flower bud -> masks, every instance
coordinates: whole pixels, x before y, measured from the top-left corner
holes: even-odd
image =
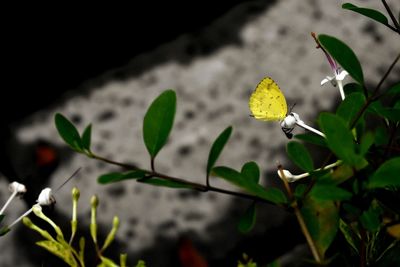
[[[48,206],[53,204],[57,202],[56,201],[51,191],[53,190],[50,188],[44,188],[39,195],[37,202],[39,205]]]
[[[24,195],[22,194],[26,193],[27,189],[26,189],[25,185],[22,184],[15,181],[11,183],[10,183],[9,187],[9,191],[13,192],[11,193],[17,192],[18,195]]]

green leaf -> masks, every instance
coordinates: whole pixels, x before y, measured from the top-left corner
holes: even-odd
[[[352,198],[352,193],[337,186],[333,184],[318,184],[314,185],[310,193],[312,197],[313,197],[317,200],[348,200]]]
[[[134,171],[123,172],[125,173],[115,172],[109,173],[101,175],[98,179],[98,183],[102,184],[106,184],[110,183],[117,182],[124,180],[131,179],[138,179],[142,178],[146,176],[146,172],[141,170],[132,170]]]
[[[287,152],[289,157],[298,167],[307,172],[310,172],[314,170],[313,160],[312,159],[308,151],[305,147],[305,146],[298,142],[292,141],[287,144]]]
[[[119,267],[119,265],[117,264],[112,260],[106,257],[102,256],[100,256],[101,262],[97,267]]]
[[[398,83],[396,84],[386,91],[388,93],[386,94],[393,95],[400,94],[400,83]]]
[[[354,93],[363,93],[363,88],[360,84],[356,83],[346,83],[344,86],[344,90],[346,97],[351,94]]]
[[[84,131],[81,138],[82,142],[82,147],[88,151],[90,151],[91,141],[91,130],[92,126],[93,125],[89,124]]]
[[[1,223],[5,216],[4,214],[0,214],[0,223]]]
[[[146,267],[146,265],[144,261],[143,260],[139,260],[136,266],[134,267]]]
[[[276,188],[272,187],[266,189],[250,180],[241,173],[231,168],[222,166],[212,168],[212,173],[216,176],[220,177],[244,189],[248,192],[254,195],[277,204],[283,204],[287,203],[287,199],[283,192]]]
[[[388,20],[385,15],[378,11],[373,9],[367,8],[358,7],[350,3],[346,3],[342,5],[342,8],[356,12],[370,18],[385,25],[386,27],[388,24]]]
[[[71,248],[63,245],[57,242],[46,240],[42,241],[36,242],[37,245],[45,249],[54,255],[60,258],[69,265],[72,266],[78,266],[78,264],[75,259],[72,253]]]
[[[206,173],[207,171],[207,176],[209,175],[211,170],[214,166],[214,165],[228,140],[232,132],[232,128],[233,127],[229,126],[220,134],[214,142],[211,148],[208,159]]]
[[[385,127],[380,126],[375,129],[375,139],[374,144],[379,146],[380,145],[386,145],[388,143],[389,137],[388,133]]]
[[[360,246],[360,238],[354,232],[350,226],[345,223],[341,218],[339,224],[339,229],[340,229],[348,244],[358,253],[358,249]]]
[[[166,90],[159,96],[154,100],[147,111],[144,118],[143,125],[143,134],[144,142],[149,153],[153,160],[157,154],[160,150],[165,144],[167,140],[173,125],[176,108],[176,93],[172,90]]]
[[[400,186],[400,157],[396,157],[389,160],[382,164],[369,179],[368,187],[371,188],[383,188],[389,186]]]
[[[365,103],[365,96],[361,93],[353,93],[349,95],[344,99],[344,100],[339,106],[336,112],[336,114],[340,117],[344,119],[348,126],[350,126],[352,122]]]
[[[242,166],[241,172],[245,177],[249,179],[255,183],[259,183],[260,175],[260,171],[259,167],[256,162],[255,162],[251,161],[253,162],[248,162]]]
[[[322,34],[317,37],[319,41],[322,45],[329,53],[341,66],[344,69],[358,82],[363,85],[364,83],[364,78],[362,69],[360,63],[355,54],[350,47],[340,40],[334,37],[327,35]]]
[[[360,221],[365,229],[371,232],[375,232],[379,230],[381,226],[381,222],[380,218],[382,211],[382,209],[380,208],[376,202],[372,202],[368,210],[364,211],[361,215],[360,217]]]
[[[400,108],[396,107],[384,107],[380,101],[375,101],[369,106],[367,110],[371,113],[376,115],[381,116],[391,121],[396,122],[400,121]]]
[[[245,233],[249,232],[254,227],[256,220],[256,204],[254,201],[246,211],[245,213],[241,218],[238,225],[238,228],[240,232]]]
[[[359,148],[360,149],[359,154],[363,156],[366,155],[366,154],[373,143],[374,145],[375,138],[373,133],[369,132],[367,132],[362,136]]]
[[[298,134],[294,136],[296,138],[303,141],[316,145],[324,147],[328,147],[327,146],[325,139],[322,137],[313,133],[306,133],[302,134]]]
[[[307,227],[313,240],[320,255],[323,256],[336,236],[339,225],[339,218],[338,209],[334,201],[318,200],[313,199],[315,198],[307,197],[304,201],[301,211]]]
[[[7,227],[3,227],[1,228],[0,229],[0,236],[2,236],[8,233],[11,229]]]
[[[79,152],[82,152],[82,142],[79,133],[73,124],[65,117],[62,114],[58,113],[55,116],[55,124],[58,131],[58,132],[64,141],[73,149]]]
[[[330,113],[321,113],[319,120],[319,124],[326,136],[326,140],[328,144],[328,146],[337,157],[347,163],[351,165],[357,164],[359,160],[359,156],[355,154],[355,145],[353,141],[353,136],[346,124],[344,120],[338,116]]]
[[[166,180],[161,178],[154,177],[154,178],[149,179],[141,182],[156,186],[174,188],[189,189],[193,189],[193,187],[187,184],[175,181]]]
[[[279,258],[277,259],[276,259],[273,261],[267,264],[265,267],[279,267],[283,266],[281,264],[281,262]],[[255,265],[251,266],[247,266],[250,267],[257,267],[256,263]],[[239,265],[238,267],[240,267]]]
[[[307,189],[307,186],[304,184],[298,184],[295,189],[294,194],[294,196],[298,199],[302,199]]]

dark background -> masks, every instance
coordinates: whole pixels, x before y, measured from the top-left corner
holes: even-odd
[[[195,35],[217,18],[238,4],[245,1],[233,0],[231,1],[189,1],[182,3],[175,1],[169,1],[158,3],[135,2],[131,5],[111,3],[104,5],[82,5],[78,4],[70,5],[28,5],[4,8],[2,39],[3,53],[1,61],[3,72],[2,104],[0,108],[3,122],[11,122],[20,119],[57,99],[64,92],[78,87],[82,82],[95,77],[110,69],[125,65],[135,56],[149,51],[164,43],[172,40],[178,36],[186,33]]]

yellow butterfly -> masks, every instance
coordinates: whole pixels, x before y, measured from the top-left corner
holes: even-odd
[[[259,83],[254,91],[250,97],[249,102],[249,107],[252,114],[256,119],[266,121],[279,121],[283,120],[287,116],[288,110],[286,100],[279,87],[275,81],[268,77],[266,77]]]

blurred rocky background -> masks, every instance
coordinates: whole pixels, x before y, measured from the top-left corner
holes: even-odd
[[[3,86],[0,109],[1,128],[0,159],[0,203],[4,203],[9,194],[6,187],[10,179],[24,181],[30,190],[24,202],[14,203],[7,213],[6,222],[19,216],[32,204],[43,187],[58,187],[77,167],[82,167],[80,174],[56,194],[57,206],[51,213],[55,220],[69,229],[71,204],[70,189],[75,185],[81,189],[79,216],[83,231],[89,229],[89,197],[96,193],[100,198],[99,214],[100,230],[105,237],[115,214],[120,217],[121,227],[110,253],[116,258],[119,252],[127,252],[130,266],[142,258],[151,266],[190,266],[182,262],[182,255],[199,255],[211,266],[234,266],[244,252],[262,265],[280,257],[285,266],[299,266],[308,253],[294,218],[281,209],[267,205],[258,205],[258,220],[253,231],[244,235],[239,233],[236,226],[240,217],[251,203],[231,196],[154,187],[129,181],[105,186],[96,184],[97,177],[101,174],[119,169],[74,153],[61,141],[54,126],[54,113],[60,112],[72,120],[81,132],[88,123],[93,123],[93,150],[104,157],[149,168],[149,158],[142,140],[141,130],[143,117],[150,102],[166,88],[176,89],[178,99],[175,123],[167,144],[157,157],[156,167],[160,172],[203,183],[206,163],[211,144],[221,131],[231,124],[235,131],[217,163],[239,169],[246,161],[256,161],[262,169],[262,183],[266,186],[281,186],[275,171],[278,162],[296,172],[284,153],[287,140],[277,123],[264,123],[250,118],[247,103],[250,93],[264,76],[270,76],[280,85],[289,105],[293,105],[304,121],[314,125],[319,111],[333,110],[340,101],[337,89],[329,85],[320,88],[320,81],[331,72],[321,51],[316,49],[309,32],[324,33],[335,36],[349,44],[360,59],[368,85],[374,87],[399,50],[398,37],[385,27],[341,8],[342,1],[252,1],[230,1],[224,4],[208,1],[181,3],[172,2],[133,6],[112,4],[101,6],[31,4],[4,9],[3,38]],[[59,266],[59,262],[34,244],[39,238],[38,234],[28,230],[21,224],[0,240],[0,266]],[[379,2],[370,0],[352,2],[386,12]],[[211,184],[233,189],[228,184],[213,178]],[[387,83],[398,81],[400,76],[398,67]],[[400,8],[396,1],[388,1],[397,14]],[[317,163],[321,155],[316,152],[314,156]]]

